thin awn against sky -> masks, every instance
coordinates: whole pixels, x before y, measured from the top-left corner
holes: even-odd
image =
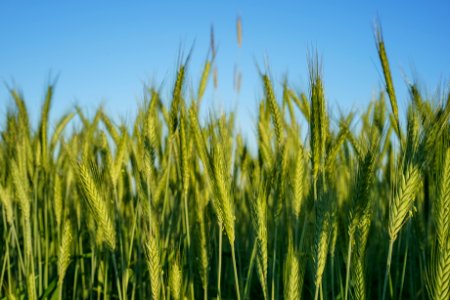
[[[373,35],[374,20],[378,18],[381,22],[401,107],[407,100],[405,79],[419,79],[432,94],[437,86],[448,89],[450,70],[450,1],[442,1],[340,1],[316,3],[293,1],[160,1],[156,2],[94,1],[46,1],[22,2],[2,1],[0,5],[0,80],[9,86],[21,88],[30,108],[32,120],[36,120],[38,108],[42,102],[45,85],[58,76],[52,115],[57,117],[77,104],[91,112],[102,102],[113,116],[126,120],[133,116],[137,106],[142,97],[144,84],[164,85],[169,96],[180,52],[186,54],[194,47],[189,69],[190,86],[196,87],[203,61],[209,48],[210,26],[214,26],[218,51],[217,62],[219,85],[218,90],[209,89],[204,105],[209,108],[218,107],[237,109],[240,126],[252,128],[262,91],[257,67],[264,69],[266,58],[274,81],[279,84],[287,74],[289,82],[300,91],[307,91],[307,52],[315,48],[322,58],[327,100],[331,109],[357,109],[366,105],[383,86]],[[0,87],[0,121],[11,103],[6,86]],[[238,96],[233,88],[233,74],[236,64],[242,73],[242,89]],[[243,41],[241,49],[236,43],[236,17],[241,15],[243,28]]]

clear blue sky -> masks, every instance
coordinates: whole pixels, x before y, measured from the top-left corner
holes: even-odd
[[[314,1],[276,1],[71,1],[0,1],[0,81],[19,88],[23,91],[31,112],[32,120],[37,121],[38,108],[42,102],[45,86],[49,79],[59,75],[52,112],[53,117],[71,109],[75,103],[91,112],[102,102],[112,115],[130,121],[142,96],[143,83],[165,84],[167,96],[173,83],[180,50],[187,53],[195,41],[193,56],[189,67],[190,85],[196,88],[203,60],[209,48],[210,26],[214,24],[216,41],[219,47],[217,62],[220,88],[216,91],[209,90],[204,101],[207,110],[213,107],[238,108],[240,125],[251,133],[262,91],[256,66],[263,68],[267,56],[273,80],[279,85],[284,75],[288,74],[290,83],[299,90],[307,91],[308,76],[306,55],[309,49],[317,49],[323,60],[323,70],[328,107],[335,112],[339,106],[345,110],[363,108],[382,86],[382,79],[373,36],[373,24],[377,15],[381,22],[401,109],[407,100],[404,78],[419,78],[431,94],[437,86],[448,87],[450,71],[450,1]],[[241,94],[237,97],[233,89],[233,68],[237,64],[243,75]],[[11,102],[6,88],[3,84],[0,88],[0,121]],[[238,48],[236,40],[236,18],[239,14],[242,18],[243,30],[243,46]]]

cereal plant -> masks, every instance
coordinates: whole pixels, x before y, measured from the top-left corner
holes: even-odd
[[[202,68],[196,90],[187,92],[189,59],[180,62],[169,100],[155,87],[148,88],[131,126],[113,119],[100,107],[92,116],[79,107],[51,122],[49,118],[55,85],[48,85],[37,126],[30,123],[26,101],[18,90],[10,89],[10,106],[0,120],[0,299],[369,299],[450,299],[450,91],[446,90],[434,98],[428,98],[414,83],[408,86],[410,92],[405,111],[398,105],[389,65],[388,52],[379,29],[374,35],[386,88],[360,113],[337,114],[329,111],[320,60],[315,56],[308,58],[309,89],[298,93],[285,80],[280,93],[270,73],[261,71],[261,98],[256,109],[256,146],[245,143],[232,111],[203,118],[199,112],[205,92],[216,73],[214,41]]]

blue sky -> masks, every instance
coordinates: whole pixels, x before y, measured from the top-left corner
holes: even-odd
[[[287,73],[290,84],[300,91],[308,91],[307,50],[316,49],[322,58],[325,89],[329,109],[335,114],[338,108],[358,110],[365,106],[383,85],[373,34],[373,22],[377,16],[381,22],[401,109],[404,109],[407,98],[405,79],[419,79],[432,95],[438,85],[448,88],[450,71],[450,1],[320,1],[277,1],[120,1],[0,1],[0,81],[21,89],[27,101],[33,122],[37,122],[38,109],[42,102],[45,85],[53,78],[58,77],[52,114],[53,118],[71,109],[76,103],[91,113],[101,102],[112,116],[130,121],[142,96],[144,83],[164,84],[165,95],[169,96],[180,51],[186,53],[194,45],[192,57],[189,67],[189,82],[186,90],[197,87],[203,61],[209,48],[210,26],[214,25],[216,41],[218,45],[217,65],[219,78],[219,90],[209,89],[204,100],[205,111],[215,108],[238,109],[238,125],[249,135],[253,131],[258,102],[263,92],[256,66],[263,69],[267,57],[272,77],[278,87]],[[4,84],[0,88],[0,121],[11,103],[6,88]],[[233,89],[233,71],[236,64],[242,73],[242,91],[238,96]],[[243,48],[238,48],[236,37],[236,19],[238,15],[242,17],[243,33]]]

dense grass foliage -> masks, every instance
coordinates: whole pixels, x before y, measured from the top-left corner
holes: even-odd
[[[387,87],[362,114],[335,115],[328,113],[319,61],[309,60],[310,86],[306,93],[297,93],[286,84],[282,85],[282,95],[276,95],[270,75],[261,74],[261,83],[264,96],[258,107],[256,153],[250,149],[234,126],[234,113],[211,116],[207,122],[199,121],[199,110],[214,61],[206,60],[197,91],[186,93],[186,65],[180,63],[171,99],[163,99],[156,89],[150,88],[131,128],[123,124],[117,124],[99,108],[91,119],[79,107],[50,126],[49,113],[53,99],[53,86],[48,87],[37,128],[31,127],[25,101],[19,92],[11,90],[11,97],[15,105],[2,117],[0,150],[0,298],[127,299],[374,299],[450,299],[450,94],[448,90],[435,99],[426,99],[415,84],[409,86],[410,96],[405,113],[398,107],[382,36],[377,33],[376,42]],[[70,131],[66,129],[76,118],[81,122]]]

